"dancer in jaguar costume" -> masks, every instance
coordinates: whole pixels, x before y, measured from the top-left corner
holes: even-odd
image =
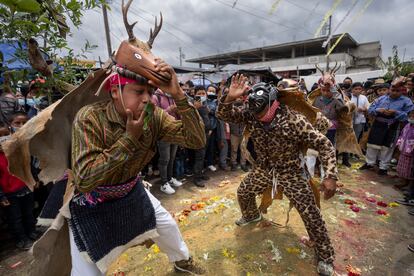
[[[318,272],[322,275],[333,275],[334,251],[319,209],[316,204],[314,195],[300,159],[300,149],[305,146],[314,149],[319,152],[320,158],[325,174],[321,187],[324,192],[324,198],[329,199],[335,194],[338,175],[336,165],[335,149],[329,140],[312,126],[310,122],[302,115],[278,101],[278,90],[271,84],[259,83],[250,88],[247,84],[247,77],[236,75],[232,79],[228,95],[222,97],[219,104],[217,116],[224,121],[231,123],[244,123],[253,143],[256,155],[255,165],[252,170],[242,181],[237,191],[237,195],[242,214],[241,218],[236,221],[237,225],[242,226],[262,220],[262,216],[256,204],[256,196],[263,194],[266,189],[272,186],[272,196],[280,189],[293,204],[300,214],[311,239],[315,244],[315,248],[318,261]],[[233,106],[233,102],[248,92],[248,108],[239,110]]]

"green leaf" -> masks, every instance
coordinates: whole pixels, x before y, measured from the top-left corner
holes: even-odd
[[[32,13],[36,13],[40,11],[40,5],[37,1],[33,0],[15,0],[16,6],[17,6],[16,11]]]

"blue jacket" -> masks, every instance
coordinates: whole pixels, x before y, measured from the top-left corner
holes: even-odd
[[[370,106],[368,110],[368,113],[373,116],[379,115],[377,111],[381,108],[388,109],[396,110],[394,117],[395,120],[402,121],[406,121],[408,117],[408,114],[414,107],[412,100],[405,96],[401,96],[397,99],[393,99],[388,95],[384,95],[374,101]]]

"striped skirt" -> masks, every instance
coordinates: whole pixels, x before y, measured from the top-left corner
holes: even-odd
[[[409,155],[402,153],[401,152],[399,159],[397,167],[397,170],[398,176],[402,178],[411,180],[414,179],[413,162],[413,155]]]

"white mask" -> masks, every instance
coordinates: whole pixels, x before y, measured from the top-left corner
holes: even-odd
[[[8,136],[4,136],[0,137],[0,144],[10,139],[11,135],[6,135]]]

